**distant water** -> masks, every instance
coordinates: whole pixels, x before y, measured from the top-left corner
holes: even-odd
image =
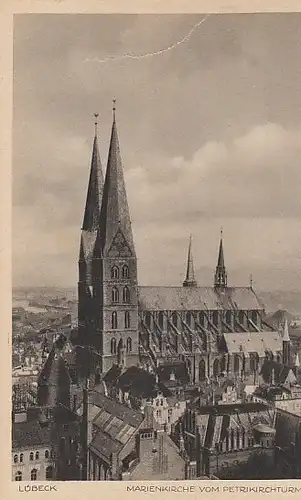
[[[23,299],[18,300],[17,299],[13,300],[13,307],[21,307],[27,311],[27,312],[31,312],[36,314],[41,313],[45,313],[48,311],[43,307],[37,307],[31,306],[29,305],[29,301]]]

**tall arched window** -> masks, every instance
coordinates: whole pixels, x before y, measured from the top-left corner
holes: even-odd
[[[150,328],[151,324],[151,314],[150,312],[146,312],[145,315],[145,322],[148,328]]]
[[[238,318],[239,323],[243,325],[244,323],[245,318],[244,311],[239,311]]]
[[[206,365],[204,360],[201,360],[199,364],[199,379],[200,381],[204,381],[206,378]]]
[[[216,358],[213,364],[213,374],[216,378],[219,375],[220,371],[220,365],[218,357],[217,360]]]
[[[212,321],[215,326],[218,326],[219,322],[219,312],[215,310],[214,312],[213,310]]]
[[[129,311],[125,311],[125,327],[126,329],[130,328],[130,315]]]
[[[30,452],[29,460],[32,461],[34,460],[34,453],[32,452]]]
[[[173,312],[172,315],[172,321],[173,325],[177,328],[178,324],[178,317],[176,312]]]
[[[253,373],[257,371],[258,365],[258,357],[257,353],[251,353],[250,356],[250,371]]]
[[[37,450],[35,454],[35,459],[38,460],[39,460],[39,453]]]
[[[234,371],[235,373],[239,373],[240,369],[240,357],[237,355],[235,355],[234,358]]]
[[[126,349],[127,353],[130,353],[132,350],[132,339],[129,337],[128,336],[126,343]]]
[[[113,338],[111,340],[111,354],[116,354],[117,350],[116,345],[116,340],[117,339]]]
[[[199,322],[201,326],[204,326],[205,322],[205,314],[202,312],[200,312],[199,315]]]
[[[24,456],[22,452],[20,455],[20,463],[23,463],[23,460]]]
[[[49,459],[49,450],[45,450],[45,459]]]
[[[225,318],[227,324],[230,325],[231,325],[232,321],[232,314],[231,310],[227,310]]]
[[[117,329],[117,313],[118,312],[114,311],[112,313],[112,329]]]
[[[158,321],[160,328],[163,328],[164,324],[164,313],[161,311],[160,310],[158,317]]]
[[[124,265],[122,269],[122,278],[124,279],[128,279],[129,277],[129,269],[127,265]]]
[[[22,473],[21,471],[17,471],[17,473],[15,475],[15,481],[22,481]]]
[[[31,481],[36,481],[37,479],[37,469],[32,469],[31,472]]]
[[[111,269],[111,279],[118,279],[119,277],[119,269],[115,264]]]
[[[257,311],[252,311],[251,314],[251,319],[254,324],[257,325],[257,317],[258,319]]]
[[[130,291],[128,287],[124,287],[123,290],[123,302],[125,303],[129,303],[130,301]]]
[[[46,479],[52,479],[53,477],[53,468],[52,466],[48,466],[46,469]]]
[[[16,453],[14,456],[14,463],[17,463],[18,461],[18,456]]]
[[[186,315],[186,322],[188,326],[191,326],[192,322],[192,316],[191,312],[187,312]]]
[[[115,303],[119,302],[119,292],[117,288],[115,287],[113,287],[112,292],[112,302]]]

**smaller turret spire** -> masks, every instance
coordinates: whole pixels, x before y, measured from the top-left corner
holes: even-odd
[[[188,254],[187,265],[186,277],[184,283],[183,281],[183,286],[186,287],[196,287],[197,283],[195,279],[192,250],[192,235],[190,235],[189,240]]]
[[[299,355],[297,351],[295,359],[295,363],[294,364],[297,369],[298,367],[299,369],[300,365]]]
[[[288,322],[286,318],[285,321],[283,331],[283,336],[282,340],[288,342],[290,342],[290,340],[288,328]]]
[[[285,323],[284,325],[282,341],[283,349],[283,364],[288,365],[290,364],[291,357],[290,344],[290,340],[288,328],[288,324],[287,319],[285,319]]]
[[[221,227],[220,240],[218,258],[215,275],[214,286],[217,288],[225,288],[227,285],[227,274],[224,261],[223,240],[223,230]]]

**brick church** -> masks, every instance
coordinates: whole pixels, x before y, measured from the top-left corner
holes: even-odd
[[[257,296],[251,283],[245,287],[232,287],[229,283],[225,264],[222,233],[220,239],[216,270],[213,274],[213,286],[202,286],[195,279],[191,237],[189,242],[186,278],[183,284],[176,286],[139,286],[137,272],[137,259],[124,178],[114,105],[113,120],[106,173],[104,177],[99,152],[96,122],[89,182],[80,241],[78,294],[78,333],[76,352],[78,371],[94,385],[116,364],[124,368],[135,365],[155,373],[164,365],[170,366],[170,380],[176,379],[179,366],[185,366],[191,384],[207,383],[222,376],[252,381],[255,385],[263,363],[268,359],[286,364],[290,364],[290,341],[265,323],[264,307]]]

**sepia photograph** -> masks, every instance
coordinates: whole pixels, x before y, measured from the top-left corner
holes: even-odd
[[[14,14],[13,29],[12,308],[11,456],[11,481],[38,481],[169,481],[301,479],[301,65],[301,13],[205,14]]]

